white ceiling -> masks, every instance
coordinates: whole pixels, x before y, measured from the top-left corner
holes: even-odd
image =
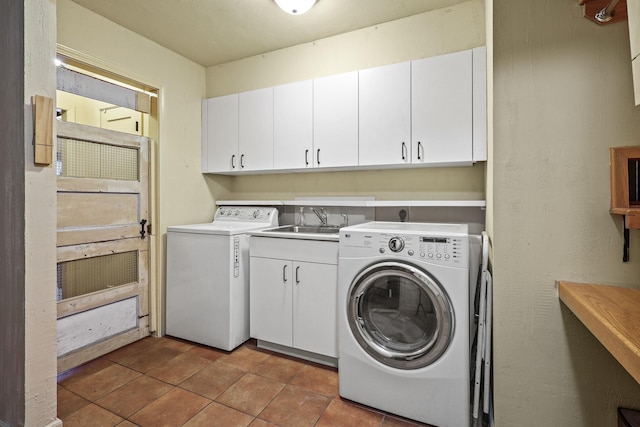
[[[204,66],[212,66],[359,29],[464,2],[466,0],[319,0],[313,8],[304,15],[294,16],[281,11],[272,0],[72,0],[78,4]]]

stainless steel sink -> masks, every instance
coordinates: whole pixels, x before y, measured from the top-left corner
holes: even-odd
[[[340,228],[335,226],[303,226],[289,225],[263,231],[268,232],[293,233],[320,234],[338,234]]]

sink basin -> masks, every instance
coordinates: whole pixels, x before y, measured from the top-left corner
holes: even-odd
[[[339,234],[339,227],[333,226],[301,226],[289,225],[263,231],[268,232],[293,233],[322,234]]]

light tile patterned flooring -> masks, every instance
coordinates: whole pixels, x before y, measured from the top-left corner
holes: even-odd
[[[424,425],[407,420],[342,399],[338,395],[338,375],[336,370],[256,348],[254,339],[249,341],[232,352],[226,352],[168,337],[156,338],[148,337],[58,376],[58,416],[66,427],[110,426],[191,427],[207,426],[242,427],[290,426],[343,427],[407,427]]]

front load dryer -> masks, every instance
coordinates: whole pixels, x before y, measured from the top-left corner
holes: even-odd
[[[459,224],[370,222],[340,229],[338,285],[339,393],[344,398],[408,418],[442,427],[468,427],[470,422],[470,315],[469,248],[468,225]]]

